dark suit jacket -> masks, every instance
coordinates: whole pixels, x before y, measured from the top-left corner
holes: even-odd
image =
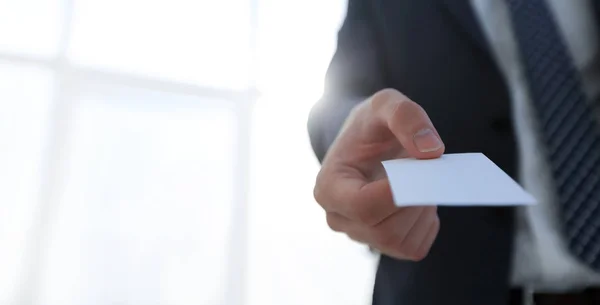
[[[339,32],[337,50],[328,69],[324,96],[311,112],[308,124],[312,147],[321,161],[350,109],[360,101],[383,88],[396,88],[421,105],[428,113],[445,142],[447,153],[464,152],[482,152],[514,178],[518,167],[514,135],[512,130],[510,102],[507,87],[490,53],[483,34],[468,0],[349,0],[347,16]],[[374,288],[373,303],[377,305],[424,305],[445,304],[474,305],[506,305],[508,298],[513,236],[513,210],[509,208],[462,207],[458,208],[439,207],[441,230],[429,256],[421,262],[400,261],[383,256],[380,261]]]

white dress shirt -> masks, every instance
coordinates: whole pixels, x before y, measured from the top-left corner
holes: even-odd
[[[540,201],[538,205],[520,209],[517,214],[517,228],[512,277],[512,285],[528,287],[537,291],[557,291],[577,289],[589,286],[600,286],[600,275],[581,264],[569,253],[562,235],[560,220],[557,214],[556,192],[550,187],[551,172],[543,157],[542,143],[535,129],[535,119],[525,74],[520,61],[516,43],[513,33],[508,8],[503,0],[470,0],[492,52],[508,86],[513,107],[513,120],[517,139],[520,164],[520,183]],[[600,90],[600,70],[598,54],[598,31],[594,13],[590,0],[547,0],[551,10],[555,17],[577,67],[582,74],[585,92],[592,98],[598,98]]]

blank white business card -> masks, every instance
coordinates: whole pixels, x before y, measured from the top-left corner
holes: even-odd
[[[462,153],[460,154],[446,154],[436,159],[421,160],[415,159],[402,159],[390,160],[382,162],[387,174],[396,206],[438,205],[461,206],[507,206],[536,204],[536,200],[517,183],[494,163],[481,153]]]

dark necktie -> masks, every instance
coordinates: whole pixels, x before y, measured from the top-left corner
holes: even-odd
[[[544,0],[506,0],[511,14],[513,28],[526,74],[534,107],[537,113],[539,131],[546,148],[546,154],[539,158],[545,158],[551,167],[560,206],[560,215],[564,221],[564,231],[570,251],[579,259],[597,271],[600,271],[600,131],[596,118],[596,114],[583,90],[580,77],[552,14]]]

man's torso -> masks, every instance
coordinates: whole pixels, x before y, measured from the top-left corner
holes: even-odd
[[[474,6],[480,10],[475,12],[469,1],[438,0],[402,1],[372,0],[372,10],[380,60],[385,69],[386,86],[398,89],[419,103],[427,111],[446,144],[446,152],[483,152],[514,178],[519,179],[519,158],[531,162],[534,150],[525,150],[524,140],[514,135],[527,129],[513,128],[519,116],[526,117],[526,112],[513,112],[511,101],[515,95],[514,79],[498,66],[499,56],[487,39],[488,32],[481,28],[477,15],[483,13],[484,6]],[[478,207],[456,208],[440,207],[439,211],[442,227],[440,234],[428,257],[420,262],[401,262],[382,256],[377,275],[374,296],[374,304],[443,304],[506,304],[511,280],[511,268],[523,268],[525,260],[513,260],[513,253],[538,252],[540,248],[513,247],[515,235],[526,240],[539,239],[540,235],[522,235],[522,225],[515,231],[514,210],[510,208],[482,208]],[[554,257],[550,255],[538,260],[542,263],[522,278],[532,276],[539,280],[541,270],[553,259],[558,259],[564,268],[571,269],[572,261],[565,255]],[[531,223],[532,215],[527,215],[525,224],[537,226],[537,231],[544,229],[545,220]],[[572,278],[589,280],[587,276],[578,271]],[[524,182],[533,179],[534,175],[524,175]],[[539,247],[551,246],[552,239]],[[544,186],[536,184],[539,189],[544,193]],[[555,244],[553,249],[563,249]],[[516,275],[514,281],[521,281]],[[535,162],[527,164],[535,167]]]
[[[564,244],[558,212],[555,193],[552,189],[550,170],[543,157],[544,152],[536,127],[536,119],[524,71],[521,65],[507,7],[503,1],[471,0],[472,5],[487,39],[490,49],[509,88],[513,112],[513,124],[515,128],[520,166],[519,180],[539,201],[539,205],[518,210],[516,240],[512,270],[512,284],[516,286],[527,286],[537,290],[557,291],[583,288],[587,285],[600,285],[600,277],[590,270],[576,261],[570,254]],[[576,65],[580,70],[587,94],[596,100],[600,88],[598,58],[598,35],[595,18],[590,0],[548,0],[549,5],[557,19],[557,23],[571,52]]]

